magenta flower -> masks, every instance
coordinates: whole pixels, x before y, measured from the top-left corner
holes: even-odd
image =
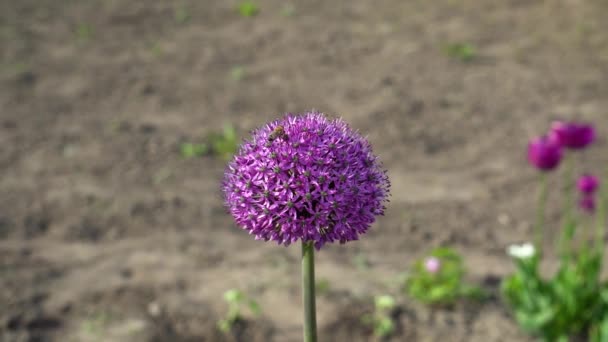
[[[591,194],[595,192],[599,186],[599,179],[593,175],[585,174],[578,179],[577,183],[577,187],[579,191],[585,194]]]
[[[582,149],[586,147],[595,140],[595,130],[593,126],[588,124],[580,124],[573,122],[565,122],[557,121],[552,124],[550,134],[552,138],[558,141],[561,146],[572,149]]]
[[[591,214],[595,212],[596,205],[595,203],[595,199],[593,194],[585,194],[581,199],[579,202],[579,207],[584,211]]]
[[[389,192],[390,183],[376,156],[372,152],[369,142],[340,119],[330,120],[320,113],[313,112],[300,115],[288,115],[253,132],[251,140],[244,142],[237,154],[227,167],[223,183],[226,205],[238,224],[259,240],[273,240],[280,244],[288,245],[297,241],[307,242],[312,241],[318,250],[326,243],[357,240],[359,235],[365,233],[378,215],[383,215]]]
[[[557,167],[562,157],[562,153],[561,146],[553,140],[545,136],[537,137],[531,140],[528,145],[528,159],[529,163],[543,171],[548,171]]]
[[[440,270],[441,266],[441,262],[438,258],[434,257],[428,257],[424,262],[424,266],[426,271],[433,274],[438,272]]]

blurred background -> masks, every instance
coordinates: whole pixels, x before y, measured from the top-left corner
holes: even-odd
[[[544,133],[553,118],[593,121],[601,132],[608,130],[608,2],[599,0],[508,1],[449,0],[309,1],[128,0],[0,0],[0,341],[298,341],[301,335],[299,249],[255,241],[237,226],[224,208],[220,186],[223,171],[237,144],[255,128],[284,114],[316,109],[333,117],[342,117],[370,140],[388,171],[393,194],[386,213],[359,242],[327,247],[317,254],[317,278],[323,285],[317,300],[320,337],[328,341],[365,341],[372,338],[356,315],[372,306],[373,295],[391,292],[399,297],[396,341],[528,341],[497,298],[479,306],[437,311],[417,305],[401,295],[400,282],[412,259],[437,246],[448,245],[463,253],[471,279],[494,293],[502,277],[513,271],[504,247],[530,238],[536,173],[524,161],[528,138]],[[215,326],[227,309],[222,295],[228,289],[240,289],[260,303],[261,315],[238,328],[239,334],[222,335]],[[597,172],[607,161],[605,139],[600,138],[581,168]]]

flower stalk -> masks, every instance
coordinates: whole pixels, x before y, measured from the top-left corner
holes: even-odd
[[[535,248],[538,254],[538,255],[542,255],[543,236],[545,211],[547,199],[548,191],[548,178],[545,173],[541,173],[540,178],[539,197],[538,202],[536,223],[535,230]]]
[[[302,293],[304,312],[304,327],[303,334],[305,342],[317,342],[316,314],[315,291],[314,248],[312,242],[302,242]]]

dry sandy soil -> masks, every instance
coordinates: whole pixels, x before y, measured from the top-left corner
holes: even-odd
[[[550,119],[576,117],[595,122],[603,133],[608,132],[608,2],[573,0],[537,1],[518,0],[406,1],[397,0],[299,1],[259,0],[260,14],[249,19],[238,14],[235,1],[0,0],[0,341],[299,341],[301,331],[299,249],[258,242],[236,227],[223,207],[219,184],[226,162],[213,156],[185,159],[179,153],[180,142],[197,140],[231,122],[242,137],[255,127],[286,112],[300,112],[314,108],[343,118],[369,138],[388,170],[393,186],[388,211],[359,242],[327,247],[317,254],[317,278],[328,281],[329,288],[317,297],[320,341],[365,341],[374,339],[358,317],[371,309],[374,294],[394,294],[398,300],[397,329],[390,341],[527,341],[496,294],[484,304],[462,303],[451,309],[429,309],[410,300],[400,292],[400,280],[411,261],[436,246],[448,245],[463,253],[471,280],[495,294],[501,278],[513,270],[504,246],[531,238],[536,173],[526,165],[524,153],[528,138],[545,130]],[[229,288],[240,288],[261,303],[263,314],[245,321],[229,337],[218,333],[214,323],[227,311],[221,295]],[[580,168],[597,171],[608,162],[605,139],[600,139]],[[478,53],[467,63],[446,55],[445,45],[461,42],[473,45]],[[556,224],[559,198],[553,195],[549,223]]]

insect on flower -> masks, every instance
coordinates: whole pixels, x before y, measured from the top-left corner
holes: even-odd
[[[284,127],[281,125],[276,126],[273,131],[269,134],[268,141],[271,142],[277,139],[278,138],[280,138],[284,140],[287,140],[288,137],[286,133],[285,132]]]

